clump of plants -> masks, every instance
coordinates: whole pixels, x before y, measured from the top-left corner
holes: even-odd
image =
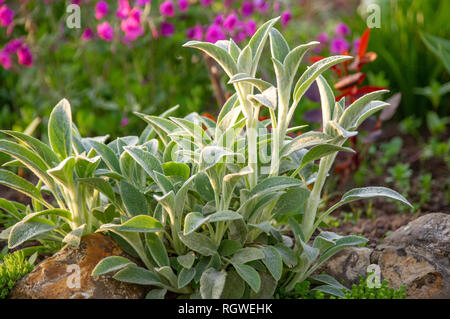
[[[26,231],[20,242],[56,230],[64,232],[56,239],[76,238],[66,242],[77,245],[81,235],[94,231],[110,233],[144,264],[143,268],[124,257],[114,256],[105,258],[94,268],[93,277],[114,272],[114,278],[119,281],[152,286],[147,298],[164,298],[168,291],[189,298],[272,298],[277,288],[287,292],[294,290],[296,285],[310,278],[321,264],[345,247],[365,244],[367,240],[359,236],[343,236],[323,230],[323,220],[340,206],[361,199],[383,196],[411,205],[399,193],[383,187],[358,188],[345,193],[340,202],[325,210],[321,208],[321,193],[338,151],[353,152],[345,144],[348,138],[357,134],[357,128],[367,117],[389,105],[377,100],[385,91],[372,92],[355,101],[346,108],[344,98],[336,102],[333,92],[321,74],[333,65],[352,58],[347,56],[325,58],[313,64],[295,81],[302,58],[317,42],[301,45],[292,49],[274,26],[278,19],[272,19],[259,28],[245,47],[241,48],[232,40],[222,40],[215,43],[191,41],[184,46],[201,50],[216,60],[226,73],[235,92],[223,106],[216,122],[194,112],[182,118],[169,116],[174,109],[161,116],[136,114],[149,124],[141,136],[122,137],[108,144],[103,143],[106,138],[80,139],[69,119],[69,110],[66,102],[54,109],[61,119],[57,124],[66,123],[60,134],[49,131],[53,151],[59,159],[44,171],[31,166],[48,187],[54,179],[58,186],[53,194],[62,211],[57,210],[39,196],[44,189],[33,185],[33,194],[46,209],[38,213],[28,213],[17,223],[32,230],[50,224],[40,219],[43,215],[51,215],[49,221],[56,225],[65,219],[68,227],[46,228],[39,232]],[[304,94],[315,80],[318,84],[322,99],[323,131],[311,131],[293,138],[288,134],[300,129],[289,125]],[[258,78],[258,65],[268,39],[277,82],[273,84]],[[321,279],[325,290],[342,288],[332,278],[324,275]],[[48,148],[33,140],[32,148],[39,152],[33,158],[47,156]],[[14,225],[10,231],[9,244],[16,245],[18,233]],[[259,115],[263,108],[269,109],[270,119],[260,122]],[[28,158],[4,148],[22,163],[29,164]],[[11,181],[14,174],[4,173]]]
[[[0,299],[4,299],[8,295],[10,290],[14,287],[17,281],[27,274],[34,268],[32,259],[36,257],[30,257],[30,259],[26,259],[23,251],[18,251],[6,255],[0,259]]]

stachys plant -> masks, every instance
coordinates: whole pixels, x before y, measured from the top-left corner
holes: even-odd
[[[108,257],[98,264],[92,275],[116,272],[114,278],[121,281],[154,286],[147,298],[163,298],[168,291],[194,298],[271,298],[277,286],[289,292],[299,283],[311,276],[322,263],[345,247],[364,244],[367,240],[358,236],[341,236],[321,229],[322,221],[338,207],[355,200],[383,196],[408,204],[407,200],[395,191],[382,187],[370,187],[351,190],[342,196],[341,201],[324,211],[320,211],[321,193],[338,151],[353,152],[345,144],[348,138],[357,134],[356,128],[368,117],[389,104],[377,100],[385,91],[378,91],[365,95],[346,108],[344,100],[336,101],[332,90],[321,73],[336,64],[352,58],[347,56],[329,57],[313,64],[294,83],[303,55],[318,42],[301,45],[292,49],[274,26],[278,19],[273,19],[261,26],[242,50],[233,40],[219,41],[215,44],[195,41],[187,42],[185,46],[202,50],[216,60],[229,77],[236,93],[223,105],[216,122],[193,112],[184,118],[138,115],[149,124],[138,144],[123,146],[116,156],[126,169],[129,184],[134,185],[134,191],[119,193],[122,199],[136,214],[130,219],[125,214],[97,230],[112,232],[124,241],[143,261],[145,269],[122,257]],[[319,86],[323,119],[323,131],[312,131],[291,139],[288,133],[300,129],[289,125],[303,95],[315,80]],[[257,76],[259,61],[268,38],[277,83],[268,83]],[[329,276],[315,276],[323,285],[321,289],[340,295],[342,291]],[[116,171],[108,175],[114,189],[121,189],[124,175]],[[277,222],[277,218],[292,211],[301,212],[288,220],[288,225]],[[260,108],[269,108],[270,120],[259,122]],[[313,171],[315,161],[319,161],[318,172]]]

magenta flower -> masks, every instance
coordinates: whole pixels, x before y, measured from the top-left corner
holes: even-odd
[[[23,42],[23,40],[21,39],[13,39],[6,44],[3,50],[7,53],[10,54],[15,54],[20,47],[22,46]]]
[[[268,10],[270,6],[271,5],[267,2],[263,0],[254,0],[254,4],[257,11],[261,13],[266,13]]]
[[[328,34],[324,33],[326,32],[322,32],[318,35],[317,40],[322,44],[323,44],[327,43],[329,39]]]
[[[3,27],[8,27],[12,22],[14,18],[14,11],[8,8],[7,4],[5,4],[0,7],[0,25]]]
[[[286,10],[287,11],[282,12],[281,17],[281,23],[283,27],[286,27],[288,24],[292,16],[292,15],[290,11]]]
[[[330,51],[334,54],[342,54],[343,51],[348,51],[349,47],[348,41],[341,37],[337,37],[332,40],[330,46]]]
[[[139,6],[145,6],[146,4],[151,2],[151,0],[137,0],[136,4]]]
[[[93,38],[94,34],[93,30],[89,28],[85,29],[82,35],[82,39],[86,41],[88,41]]]
[[[226,37],[220,26],[214,24],[210,26],[209,26],[207,30],[206,31],[205,40],[208,42],[215,43],[220,40],[224,40],[227,38]]]
[[[127,126],[129,123],[129,119],[127,117],[123,117],[121,120],[120,125],[123,127]]]
[[[228,15],[223,22],[223,28],[229,32],[232,32],[235,26],[238,21],[237,15],[233,13],[229,15]]]
[[[119,0],[118,5],[119,3],[118,8],[116,14],[120,19],[123,19],[127,18],[131,10],[131,8],[128,0]]]
[[[244,30],[247,36],[253,36],[256,31],[256,24],[254,20],[248,20],[248,21],[244,23]]]
[[[171,23],[164,21],[161,23],[160,32],[161,30],[161,35],[166,36],[172,36],[175,30],[175,27]]]
[[[351,32],[350,28],[344,23],[340,22],[335,28],[335,34],[339,36],[345,36],[350,34]]]
[[[178,5],[179,9],[181,12],[185,12],[188,8],[189,7],[189,3],[188,0],[178,0]]]
[[[197,24],[196,26],[187,30],[187,33],[186,35],[189,39],[200,40],[198,41],[202,40],[203,36],[203,28],[200,26],[202,25]]]
[[[281,2],[279,1],[275,1],[277,2],[274,2],[273,6],[273,10],[277,12],[279,11],[281,6]]]
[[[247,17],[251,15],[253,12],[254,8],[253,3],[249,1],[245,1],[242,5],[241,9],[241,13],[243,17]]]
[[[109,7],[106,1],[100,1],[96,4],[95,9],[95,16],[97,20],[100,20],[104,18],[108,13]]]
[[[143,30],[141,26],[141,19],[140,21],[141,12],[138,8],[134,8],[130,13],[129,17],[121,21],[121,29],[125,34],[126,40],[133,41],[143,34]]]
[[[7,53],[4,49],[0,51],[0,64],[1,64],[3,68],[7,70],[11,68],[11,58],[9,53]]]
[[[30,50],[29,49],[26,45],[22,45],[17,51],[17,55],[19,64],[28,67],[32,66],[33,62],[33,57]]]
[[[220,25],[222,24],[224,20],[224,15],[222,14],[220,14],[215,18],[214,23],[215,24]]]
[[[161,15],[163,15],[169,17],[173,17],[175,13],[174,5],[172,1],[168,0],[166,0],[159,7]]]
[[[214,0],[201,0],[200,3],[203,7],[209,6],[213,1]]]
[[[106,21],[97,26],[97,32],[100,38],[101,38],[106,41],[110,42],[113,40],[114,36],[114,30],[111,26],[107,21]]]

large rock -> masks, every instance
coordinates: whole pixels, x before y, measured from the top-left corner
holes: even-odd
[[[370,264],[370,257],[373,250],[365,247],[349,247],[344,249],[331,258],[320,267],[316,273],[320,273],[324,272],[338,280],[340,282],[344,281],[344,286],[350,287],[354,284],[359,284],[359,276],[365,277],[367,274],[367,269]]]
[[[67,245],[60,251],[40,264],[30,273],[19,281],[10,294],[10,298],[31,299],[131,299],[144,298],[148,288],[141,286],[123,283],[112,279],[110,275],[105,275],[94,277],[91,276],[92,271],[99,261],[108,256],[123,256],[131,259],[110,237],[100,234],[91,234],[83,238],[78,248]],[[79,286],[77,283],[77,272],[79,268]]]
[[[450,215],[439,213],[433,213],[421,217],[398,229],[384,240],[383,244],[377,247],[371,257],[371,262],[380,265],[382,277],[390,281],[391,285],[397,288],[404,284],[408,298],[450,298]]]

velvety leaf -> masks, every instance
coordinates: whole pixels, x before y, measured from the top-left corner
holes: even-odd
[[[163,284],[158,277],[152,272],[146,269],[140,267],[134,266],[130,266],[121,270],[112,277],[119,281],[136,284],[143,285],[151,285],[160,286]]]
[[[182,288],[188,285],[194,278],[196,273],[195,268],[183,268],[180,272],[178,278],[178,288]]]
[[[106,145],[97,141],[91,139],[90,144],[91,146],[102,159],[108,167],[111,170],[118,173],[121,173],[119,160],[117,156],[113,151],[113,150]]]
[[[190,170],[189,166],[183,163],[168,162],[161,165],[164,172],[164,175],[168,177],[171,176],[179,177],[183,179],[183,180],[187,180],[190,176]]]
[[[11,172],[6,170],[0,169],[0,184],[7,186],[16,190],[30,197],[47,206],[48,205],[44,200],[39,190],[31,183],[15,174]]]
[[[186,215],[184,223],[184,235],[188,235],[192,233],[202,226],[205,223],[209,220],[209,218],[198,212],[193,212]]]
[[[58,154],[62,160],[72,155],[72,119],[71,110],[69,102],[65,99],[63,99],[55,106],[49,118],[48,127],[48,133],[50,144],[54,152]]]
[[[232,255],[238,250],[242,248],[242,244],[238,241],[228,239],[224,239],[221,243],[219,249],[219,254],[224,257],[227,257]]]
[[[215,254],[217,250],[215,243],[207,236],[202,234],[196,233],[195,232],[185,236],[181,231],[179,235],[181,241],[189,248],[205,256],[211,256]]]
[[[124,204],[127,210],[130,215],[135,216],[142,214],[148,214],[150,210],[147,203],[147,200],[144,194],[139,191],[136,187],[124,180],[121,180],[119,186],[120,194]]]
[[[160,267],[166,266],[170,266],[170,263],[167,251],[162,240],[161,239],[157,234],[151,233],[147,233],[146,236],[146,243],[151,255],[158,265]]]
[[[135,265],[135,264],[128,259],[124,257],[118,256],[111,256],[103,259],[97,264],[93,271],[91,275],[94,276],[98,276],[106,274],[115,271],[120,270],[128,266]]]
[[[237,272],[232,269],[228,271],[227,272],[225,286],[222,292],[221,299],[238,299],[242,298],[243,295],[245,290],[245,283],[243,279],[237,274]]]
[[[253,247],[246,247],[240,249],[236,251],[231,259],[232,264],[233,263],[240,264],[245,264],[251,261],[257,260],[265,258],[265,255],[261,249]]]
[[[27,222],[19,222],[14,225],[9,233],[8,246],[9,249],[13,249],[26,241],[48,232],[56,228],[50,221],[40,218],[34,218],[34,220]]]
[[[185,268],[188,269],[192,267],[195,261],[195,254],[192,252],[190,252],[185,255],[177,257],[177,260],[180,265]]]
[[[252,267],[248,265],[238,264],[233,264],[234,267],[239,275],[250,287],[255,293],[259,292],[261,285],[261,279],[257,271]]]
[[[105,179],[98,177],[95,177],[91,178],[81,178],[77,179],[77,182],[88,185],[93,188],[104,194],[110,201],[114,203],[115,201],[115,194],[113,189],[110,183],[108,183]]]
[[[269,271],[270,273],[277,282],[281,279],[283,267],[283,261],[280,254],[277,249],[271,246],[261,246],[261,249],[264,255],[264,257],[262,261]]]
[[[200,292],[203,299],[219,299],[222,294],[225,285],[227,274],[224,270],[218,271],[213,268],[208,268],[202,275],[200,281]]]

